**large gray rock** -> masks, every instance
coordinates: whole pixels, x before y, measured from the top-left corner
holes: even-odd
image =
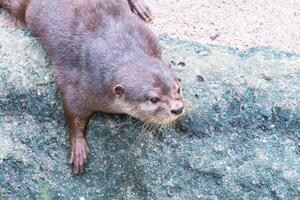
[[[300,199],[300,83],[300,56],[265,48],[257,48],[244,52],[231,48],[216,46],[206,46],[195,43],[171,39],[166,36],[161,37],[166,61],[175,63],[174,70],[183,77],[184,95],[192,104],[190,111],[182,120],[168,128],[157,128],[152,131],[144,130],[141,122],[126,116],[98,114],[91,119],[88,135],[91,152],[90,162],[84,174],[72,175],[70,167],[67,163],[69,152],[66,126],[59,97],[54,83],[49,61],[37,40],[28,33],[0,24],[0,195],[1,199],[78,199],[82,196],[86,199],[292,199]]]

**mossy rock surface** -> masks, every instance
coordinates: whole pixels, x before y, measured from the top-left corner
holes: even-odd
[[[164,50],[164,59],[174,64],[174,70],[183,78],[184,97],[191,102],[192,106],[186,116],[170,128],[157,129],[151,133],[140,129],[141,123],[126,116],[116,115],[96,114],[91,120],[88,132],[88,138],[92,155],[85,173],[80,175],[73,175],[68,163],[69,149],[66,124],[63,116],[61,104],[53,79],[50,62],[38,41],[28,33],[16,28],[10,28],[0,22],[0,199],[7,199],[86,199],[292,199],[300,199],[300,56],[265,48],[256,48],[243,52],[233,48],[217,46],[210,46],[174,39],[164,36],[160,37]]]

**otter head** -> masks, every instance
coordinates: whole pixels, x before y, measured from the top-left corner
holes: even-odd
[[[113,87],[112,90],[115,97],[115,103],[123,113],[126,113],[143,121],[160,124],[167,124],[177,119],[184,114],[185,110],[183,98],[182,94],[181,81],[174,73],[171,68],[160,61],[156,61],[149,66],[126,67],[117,72],[122,76],[118,76],[116,83]]]

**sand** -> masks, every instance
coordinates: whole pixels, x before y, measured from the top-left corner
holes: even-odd
[[[151,9],[155,18],[150,25],[155,32],[160,35],[168,35],[172,37],[194,41],[204,44],[218,45],[237,48],[241,50],[259,46],[270,47],[278,50],[300,54],[300,0],[274,0],[270,1],[266,0],[145,0]],[[14,26],[17,21],[10,16],[2,15],[0,20],[9,26]]]
[[[244,50],[252,47],[261,46],[271,47],[275,49],[289,52],[300,53],[300,1],[298,0],[202,0],[148,0],[148,3],[153,12],[155,18],[151,27],[159,34],[165,34],[179,38],[198,42],[202,44],[208,44],[235,47]]]

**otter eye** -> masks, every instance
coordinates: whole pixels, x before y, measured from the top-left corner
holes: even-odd
[[[158,97],[152,97],[150,100],[151,102],[155,104],[159,102],[160,100],[160,98]]]

